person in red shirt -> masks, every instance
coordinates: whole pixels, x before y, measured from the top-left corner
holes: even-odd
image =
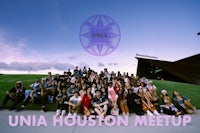
[[[91,88],[88,88],[86,93],[87,94],[83,95],[82,100],[82,110],[84,114],[84,115],[89,116],[91,115],[91,107],[92,97]]]

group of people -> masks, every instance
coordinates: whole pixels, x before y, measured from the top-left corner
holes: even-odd
[[[156,87],[153,82],[145,77],[138,78],[140,77],[136,76],[136,77],[132,74],[125,73],[121,74],[120,72],[116,73],[112,72],[108,72],[106,68],[98,74],[98,73],[93,70],[85,67],[79,70],[77,66],[72,73],[70,69],[62,75],[56,74],[54,77],[49,71],[47,77],[41,79],[36,79],[34,83],[30,85],[30,89],[26,89],[23,85],[22,81],[17,81],[15,86],[6,92],[6,95],[0,107],[0,109],[6,108],[6,105],[9,100],[13,101],[12,105],[9,108],[9,110],[15,110],[20,111],[24,109],[29,102],[41,104],[41,111],[46,112],[46,106],[45,106],[47,102],[57,104],[56,116],[64,116],[68,114],[76,116],[78,114],[82,114],[88,116],[93,114],[102,116],[109,115],[118,115],[120,114],[125,115],[129,115],[129,113],[135,113],[138,115],[143,115],[146,113],[151,116],[156,115],[160,115],[160,113],[164,113],[170,115],[182,115],[187,113],[191,114],[196,112],[195,107],[191,104],[189,99],[181,95],[176,91],[173,92],[173,97],[171,98],[168,94],[166,90],[161,90],[161,97],[159,94]],[[16,105],[21,104],[18,106]]]

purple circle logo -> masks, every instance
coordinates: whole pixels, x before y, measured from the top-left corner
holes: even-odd
[[[104,56],[109,54],[116,50],[119,44],[121,35],[120,32],[119,26],[118,25],[111,17],[103,15],[96,15],[89,18],[82,24],[79,35],[80,41],[84,49],[89,53],[96,56]]]

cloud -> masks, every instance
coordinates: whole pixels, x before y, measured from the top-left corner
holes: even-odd
[[[0,61],[8,63],[21,61],[26,62],[30,61],[31,58],[31,61],[35,61],[42,60],[42,56],[34,50],[29,48],[27,44],[25,39],[19,39],[16,41],[8,41],[4,38],[1,35],[0,38]]]
[[[119,63],[108,63],[109,66],[115,66],[119,65]]]
[[[27,63],[21,62],[13,62],[8,64],[4,62],[0,62],[0,70],[12,70],[25,71],[29,70],[33,71],[44,70],[53,69],[51,68],[58,70],[63,70],[63,71],[68,69],[72,69],[75,68],[74,65],[73,65],[66,63],[53,63],[37,62],[25,62]]]
[[[13,62],[6,65],[9,67],[4,68],[0,67],[0,69],[9,70],[13,70],[24,71],[32,69],[30,70],[34,71],[41,70],[50,69],[51,67],[51,65],[47,63],[41,62]]]
[[[0,68],[4,68],[4,69],[8,68],[8,64],[4,63],[5,62],[0,62]]]
[[[13,62],[9,64],[8,63],[8,68],[6,69],[11,70],[18,70],[20,71],[25,70],[29,70],[27,69],[31,66],[28,66],[28,64],[20,62]]]
[[[58,63],[54,64],[51,66],[58,70],[63,70],[64,71],[68,69],[73,69],[76,67],[74,65],[66,63]]]
[[[68,58],[69,60],[73,60],[77,59],[77,56],[69,56]]]
[[[43,53],[41,56],[36,50],[29,48],[29,44],[27,43],[26,39],[19,39],[16,41],[11,41],[6,38],[1,34],[0,35],[0,70],[8,70],[25,71],[32,70],[30,71],[48,70],[53,69],[57,70],[64,71],[68,69],[74,69],[76,64],[80,67],[78,68],[83,68],[84,66],[89,67],[89,65],[79,60],[77,55],[62,54],[58,54],[56,53],[50,56]],[[65,63],[70,62],[74,64]],[[59,62],[61,61],[62,63]]]
[[[16,42],[18,43],[16,43],[18,48],[25,48],[26,46],[26,40],[25,39],[21,39]]]
[[[98,63],[98,67],[103,67],[106,66],[102,63]]]
[[[111,71],[133,71],[132,66],[123,64],[131,64],[128,62],[121,62],[121,61],[125,61],[121,58],[123,56],[119,54],[120,53],[116,54],[109,55],[109,59],[108,57],[98,57],[87,54],[86,53],[85,51],[73,52],[75,51],[62,52],[56,51],[50,54],[49,54],[48,50],[38,54],[37,47],[35,47],[31,48],[31,44],[27,43],[32,40],[27,40],[24,38],[17,39],[13,39],[9,35],[5,37],[5,36],[0,30],[0,72],[3,73],[21,73],[29,71],[37,73],[43,73],[47,71],[62,72],[67,70],[70,69],[72,70],[77,66],[81,69],[85,66],[94,70],[100,72],[103,68],[104,67],[108,68]],[[120,63],[114,63],[119,61],[119,59]]]

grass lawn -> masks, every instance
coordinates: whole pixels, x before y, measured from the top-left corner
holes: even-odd
[[[29,75],[27,74],[19,75],[14,75],[10,74],[12,75],[0,75],[0,104],[1,104],[5,96],[6,91],[11,88],[14,87],[16,82],[20,80],[21,81],[23,82],[24,87],[26,87],[26,89],[30,89],[29,85],[30,86],[33,82],[34,84],[35,79],[40,79],[45,77],[48,75],[31,75],[33,74]],[[41,109],[41,105],[32,103],[31,104],[27,104],[26,109],[36,110],[40,110]],[[49,110],[56,110],[56,104],[47,104],[46,106],[48,109]],[[7,105],[7,107],[13,102],[9,101]]]
[[[196,85],[192,84],[182,83],[170,81],[167,81],[153,80],[153,82],[156,86],[158,88],[159,96],[162,89],[166,89],[167,90],[169,95],[172,96],[173,91],[177,91],[182,95],[186,96],[187,98],[191,99],[191,103],[199,109],[200,109],[200,85]],[[25,75],[0,75],[0,104],[2,103],[3,99],[5,96],[6,91],[11,88],[15,85],[16,81],[21,80],[26,88],[27,89],[29,89],[29,85],[33,83],[37,77],[38,78],[40,79],[47,76],[47,75],[28,75],[23,74]],[[38,110],[42,107],[40,105],[36,104],[28,104],[25,109]],[[56,104],[54,103],[52,104],[48,104],[46,105],[48,110],[52,110],[55,111],[56,109]],[[10,101],[7,106],[8,106],[12,103]]]
[[[157,80],[153,80],[154,83],[158,89],[159,93],[160,93],[162,89],[163,89],[167,90],[168,94],[172,97],[173,90],[174,91],[178,91],[180,95],[181,95],[185,96],[191,100],[191,103],[199,109],[200,109],[200,85],[196,85],[192,84],[184,83],[169,81],[163,81]]]

